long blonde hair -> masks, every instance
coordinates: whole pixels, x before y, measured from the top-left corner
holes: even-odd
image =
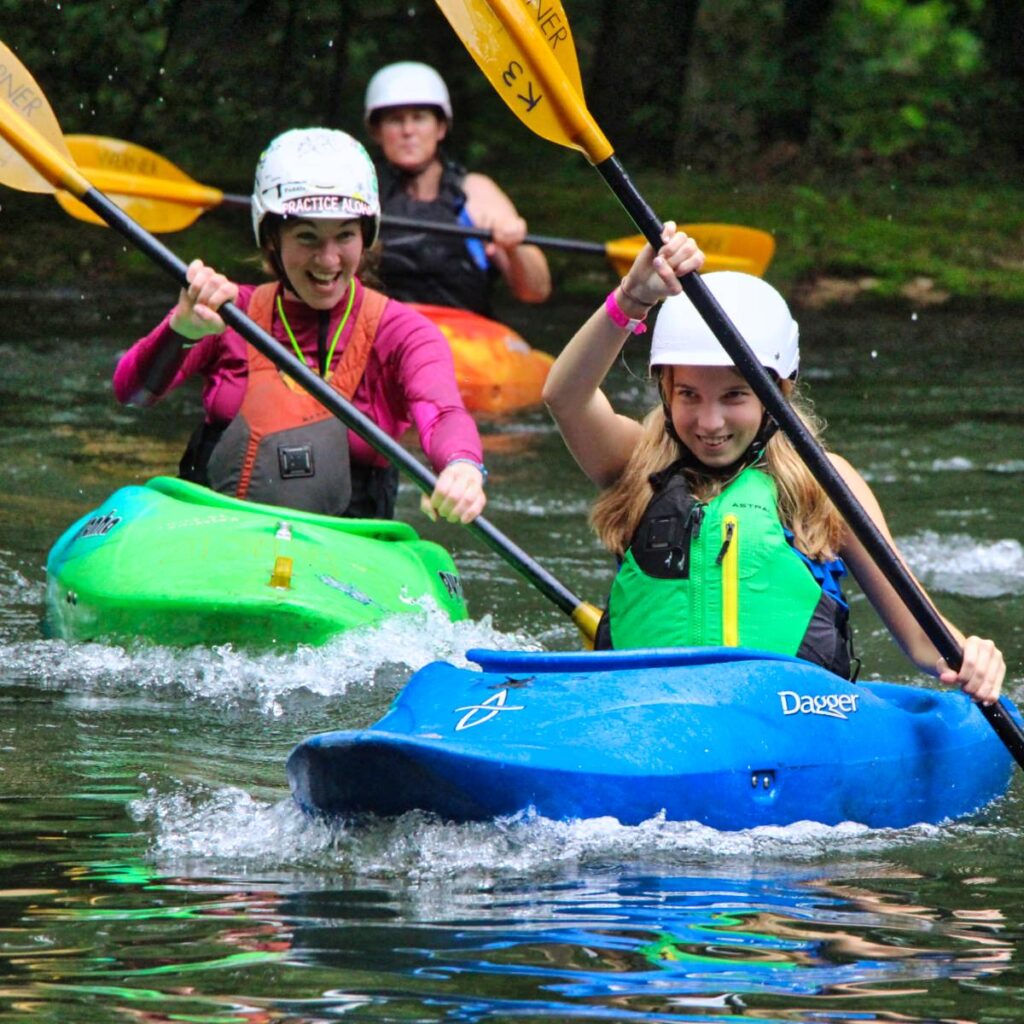
[[[597,498],[590,513],[590,523],[601,541],[610,552],[621,557],[627,548],[654,493],[649,477],[677,461],[682,454],[680,445],[666,429],[666,407],[659,404],[644,417],[642,435],[620,477]],[[814,560],[838,557],[845,526],[840,514],[782,431],[777,431],[768,442],[758,468],[768,474],[776,484],[778,509],[781,522],[793,532],[796,547]],[[799,392],[793,381],[780,382],[780,390],[815,439],[820,437],[825,426],[814,413],[810,401]],[[692,492],[697,499],[708,502],[730,481],[693,471],[687,471]]]

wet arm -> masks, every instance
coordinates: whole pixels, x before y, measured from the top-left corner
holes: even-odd
[[[432,494],[421,498],[421,509],[432,519],[443,518],[451,522],[468,522],[480,515],[485,506],[482,444],[476,425],[464,405],[458,390],[450,347],[434,325],[419,316],[405,324],[406,339],[396,354],[395,367],[396,383],[418,432],[422,448],[438,474],[438,479]]]
[[[976,699],[988,704],[997,699],[1005,673],[1003,655],[991,640],[965,635],[939,612],[922,586],[922,591],[964,652],[964,660],[959,672],[948,668],[934,645],[859,540],[847,530],[841,553],[858,583],[888,629],[905,653],[921,670],[938,677],[945,683],[959,686]],[[863,477],[842,457],[830,455],[832,462],[855,496],[909,573],[909,569],[895,545],[879,503]]]
[[[495,241],[487,245],[487,254],[498,268],[513,294],[518,300],[529,303],[544,302],[551,294],[551,278],[546,256],[537,246],[520,244],[527,233],[527,224],[519,215],[511,200],[492,179],[480,174],[468,174],[464,186],[467,198],[467,210],[474,224],[492,230]]]
[[[544,386],[543,398],[569,450],[587,477],[600,488],[608,487],[621,474],[642,433],[641,424],[630,418],[616,413],[610,401],[600,387],[630,335],[625,328],[618,327],[608,317],[602,304],[579,329],[552,366]],[[643,315],[646,311],[622,297],[620,288],[615,290],[623,310],[633,316]]]
[[[616,413],[600,386],[630,336],[627,329],[612,322],[603,303],[575,334],[553,365],[545,385],[543,397],[567,445],[584,473],[599,487],[607,487],[619,477],[643,432],[639,422]],[[664,244],[656,259],[649,245],[642,250],[622,285],[613,290],[616,302],[627,316],[637,318],[645,316],[653,303],[682,290],[676,275],[699,269],[704,257],[692,240],[670,223],[665,225]],[[640,345],[645,358],[649,346],[648,335],[642,335]]]

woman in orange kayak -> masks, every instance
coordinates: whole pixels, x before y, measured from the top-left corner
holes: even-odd
[[[358,276],[364,252],[375,242],[381,216],[374,167],[362,146],[344,132],[317,128],[289,131],[274,139],[259,159],[252,198],[253,228],[265,262],[275,279],[270,285],[237,285],[197,260],[188,267],[189,285],[165,319],[121,358],[114,374],[114,391],[119,401],[147,406],[195,375],[203,377],[204,421],[193,436],[181,464],[181,475],[219,491],[261,502],[349,517],[392,518],[397,490],[397,472],[359,436],[349,430],[222,321],[217,309],[229,300],[321,375],[388,434],[398,440],[414,424],[422,446],[438,476],[435,490],[420,503],[428,516],[467,523],[481,513],[485,504],[481,440],[457,390],[450,348],[436,327],[419,313],[364,286]]]
[[[544,302],[552,290],[546,257],[537,246],[522,244],[528,227],[510,199],[491,178],[479,173],[468,173],[445,155],[440,145],[448,137],[453,120],[449,92],[440,74],[424,63],[404,61],[381,68],[369,82],[365,97],[365,118],[370,134],[382,153],[378,166],[383,213],[422,221],[471,226],[490,230],[494,240],[485,244],[479,240],[385,225],[382,231],[383,250],[379,272],[387,293],[405,301],[459,307],[493,318],[492,295],[495,280],[501,276],[517,300],[530,303]]]

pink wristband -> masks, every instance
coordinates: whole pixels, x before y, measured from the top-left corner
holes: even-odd
[[[634,334],[641,334],[646,332],[647,328],[644,322],[646,314],[640,318],[630,318],[620,307],[615,297],[615,288],[606,296],[605,305],[605,310],[610,319],[618,326],[624,328]]]

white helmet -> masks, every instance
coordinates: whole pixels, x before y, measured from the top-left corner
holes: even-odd
[[[325,218],[361,218],[366,246],[372,245],[378,234],[381,212],[375,168],[364,147],[345,132],[322,128],[289,130],[274,138],[262,154],[257,165],[251,202],[252,223],[258,244],[262,245],[261,226],[267,214],[315,219]]]
[[[703,275],[703,280],[760,362],[783,380],[794,376],[799,366],[798,324],[792,317],[784,299],[771,285],[757,277],[742,272],[720,271]],[[734,363],[685,294],[680,294],[664,300],[654,325],[650,362],[650,366],[675,365],[727,366]]]
[[[376,72],[370,80],[366,89],[364,119],[368,124],[376,111],[389,107],[406,106],[428,106],[440,108],[450,126],[453,118],[449,93],[444,81],[435,69],[424,63],[412,61],[405,61],[387,65]]]

